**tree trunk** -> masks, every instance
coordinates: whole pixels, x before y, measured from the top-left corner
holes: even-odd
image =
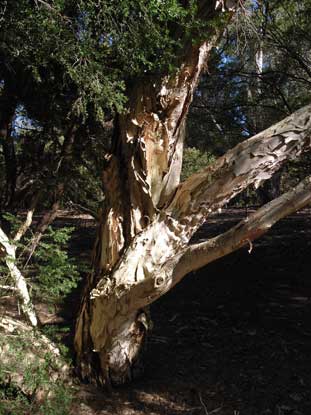
[[[43,216],[37,226],[29,247],[27,249],[28,259],[27,257],[26,265],[28,264],[48,227],[54,222],[58,215],[61,207],[61,203],[66,186],[66,181],[70,173],[70,167],[77,129],[77,125],[73,124],[65,136],[65,139],[63,144],[60,158],[58,161],[56,170],[54,173],[57,179],[57,183],[52,193],[54,194],[54,200],[51,207]],[[38,197],[41,196],[39,192]]]
[[[135,376],[135,371],[139,368],[138,355],[144,343],[146,333],[150,327],[148,313],[141,307],[131,307],[121,299],[131,285],[143,280],[149,273],[153,273],[153,264],[144,263],[146,253],[152,250],[156,257],[150,256],[156,262],[174,250],[170,248],[170,242],[179,244],[179,238],[174,236],[174,222],[168,224],[170,229],[167,241],[164,233],[164,243],[159,239],[158,247],[152,247],[162,231],[167,232],[166,217],[160,214],[172,198],[179,184],[181,168],[186,116],[201,72],[205,67],[209,53],[216,40],[216,33],[211,41],[189,47],[182,64],[176,75],[159,79],[147,79],[142,81],[132,89],[129,100],[130,110],[128,114],[119,116],[116,125],[112,152],[106,159],[106,167],[103,174],[103,181],[106,198],[101,220],[100,228],[94,251],[94,270],[88,281],[79,318],[77,324],[75,342],[77,353],[77,361],[81,376],[91,380],[95,379],[101,383],[121,384]],[[105,285],[106,296],[98,301],[96,297],[96,287]],[[117,271],[120,265],[123,271]]]
[[[189,47],[175,76],[147,79],[134,87],[129,100],[129,113],[118,117],[112,151],[106,159],[103,181],[106,198],[93,257],[93,271],[88,280],[76,326],[75,345],[78,371],[84,380],[95,381],[101,384],[121,384],[133,378],[140,367],[139,357],[151,323],[145,308],[166,292],[179,281],[174,271],[188,252],[188,244],[193,234],[209,215],[251,184],[257,185],[270,177],[288,157],[294,157],[310,149],[311,107],[306,107],[262,133],[240,144],[219,159],[210,167],[179,184],[182,157],[185,122],[191,100],[200,75],[206,66],[209,54],[217,39],[218,32],[207,42]]]
[[[0,199],[0,203],[6,206],[12,204],[16,187],[17,173],[15,149],[14,139],[11,133],[11,126],[16,107],[16,98],[11,92],[9,87],[4,86],[0,99],[0,140],[3,150],[5,165],[5,169],[6,185],[4,194]]]

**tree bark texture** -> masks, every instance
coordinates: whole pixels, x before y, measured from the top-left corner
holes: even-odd
[[[218,37],[216,32],[210,40],[188,48],[180,68],[174,76],[144,80],[134,87],[130,95],[129,112],[118,117],[112,151],[106,159],[106,167],[103,173],[103,181],[106,198],[94,251],[94,269],[88,280],[76,326],[75,344],[78,370],[82,378],[102,384],[121,384],[131,379],[139,368],[139,356],[151,323],[145,308],[166,292],[184,276],[180,272],[176,274],[185,255],[189,255],[189,242],[194,233],[204,221],[237,194],[251,184],[257,186],[272,175],[289,157],[296,157],[311,148],[311,106],[305,107],[274,126],[240,144],[220,158],[210,167],[179,184],[181,168],[185,122],[191,100],[200,75],[206,66],[209,54]]]
[[[180,68],[174,76],[157,79],[146,79],[133,88],[129,98],[130,110],[128,114],[119,116],[116,126],[112,152],[106,159],[106,167],[103,173],[103,183],[106,197],[98,236],[94,251],[94,271],[90,277],[77,326],[75,339],[78,363],[82,377],[91,379],[97,377],[100,382],[122,383],[132,377],[138,352],[144,341],[145,333],[149,327],[148,314],[140,307],[128,310],[126,305],[113,294],[114,288],[128,286],[145,278],[146,269],[137,263],[138,257],[129,256],[134,244],[144,257],[144,249],[141,244],[148,246],[156,236],[155,232],[161,234],[162,220],[158,229],[154,229],[154,223],[158,223],[159,214],[174,195],[179,184],[181,168],[186,117],[199,76],[204,69],[211,49],[216,39],[216,34],[212,41],[189,47]],[[107,290],[111,293],[102,301],[95,300],[96,295],[94,289],[105,281]],[[126,256],[130,262],[124,266],[129,268],[123,275],[115,273],[117,267],[121,265]],[[154,249],[156,256],[161,255],[160,250]],[[147,232],[146,240],[139,238]],[[123,287],[120,292],[122,298]]]
[[[5,262],[7,266],[12,280],[16,288],[17,294],[21,302],[21,307],[24,314],[27,318],[32,326],[35,327],[37,326],[37,319],[35,311],[32,303],[30,297],[27,285],[25,278],[22,274],[16,263],[16,245],[13,244],[18,241],[22,235],[22,227],[17,233],[13,243],[10,241],[8,237],[3,231],[0,226],[0,254],[2,250],[5,256]],[[27,222],[31,222],[33,211],[29,211],[26,219],[25,226],[27,226]]]

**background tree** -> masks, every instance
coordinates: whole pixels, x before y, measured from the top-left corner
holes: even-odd
[[[245,13],[239,15],[228,28],[218,47],[214,49],[209,64],[209,72],[202,77],[189,114],[186,144],[216,155],[220,155],[244,138],[254,135],[307,103],[310,90],[309,68],[310,40],[307,29],[309,22],[309,2],[300,2],[299,5],[292,2],[277,2],[269,0],[244,2]],[[249,191],[247,196],[244,192],[238,199],[239,203],[245,203],[247,200],[257,204],[272,199],[282,190],[289,190],[310,166],[309,155],[305,154],[298,162],[290,163],[274,176],[272,180],[263,184],[257,192]]]

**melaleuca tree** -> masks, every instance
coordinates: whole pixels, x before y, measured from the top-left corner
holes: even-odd
[[[248,243],[268,230],[276,221],[310,202],[310,178],[306,179],[294,190],[263,207],[245,222],[209,241],[196,245],[189,245],[192,235],[208,217],[250,185],[258,185],[282,166],[287,159],[297,157],[310,148],[310,107],[302,108],[284,120],[257,135],[242,142],[204,169],[180,183],[180,177],[187,115],[200,77],[207,69],[212,50],[219,42],[239,6],[244,9],[241,1],[179,1],[175,0],[129,1],[37,1],[7,2],[3,8],[0,55],[4,97],[8,97],[12,103],[10,114],[15,114],[17,104],[23,105],[31,119],[36,120],[44,131],[52,130],[51,145],[59,149],[59,162],[54,162],[59,192],[65,193],[67,182],[61,179],[70,176],[71,165],[79,162],[78,151],[87,147],[84,154],[89,154],[91,143],[105,121],[114,120],[113,132],[99,157],[103,167],[102,178],[104,200],[100,215],[100,226],[94,250],[93,270],[87,281],[77,322],[75,340],[77,368],[82,378],[104,384],[120,384],[134,377],[141,349],[151,325],[146,307],[170,289],[188,273]],[[9,87],[17,73],[23,87],[11,94]],[[228,96],[227,91],[221,91],[224,103]],[[237,129],[241,128],[241,121],[235,118]],[[244,113],[238,110],[238,118]],[[9,142],[7,132],[4,141]]]
[[[252,183],[256,186],[273,175],[286,159],[300,154],[310,146],[310,107],[304,108],[283,121],[258,135],[245,141],[226,153],[207,168],[180,183],[180,178],[186,117],[200,76],[206,68],[212,48],[218,43],[220,35],[228,23],[229,15],[226,11],[226,2],[204,2],[199,2],[195,19],[200,27],[206,21],[207,31],[196,32],[196,24],[190,31],[173,26],[172,38],[178,40],[174,62],[175,70],[171,71],[164,65],[160,72],[145,70],[146,76],[132,78],[127,90],[128,101],[126,113],[118,115],[110,154],[106,158],[103,181],[106,198],[94,253],[94,269],[89,278],[77,324],[75,342],[79,372],[84,379],[95,380],[101,383],[122,383],[135,375],[139,354],[150,325],[146,307],[170,289],[187,273],[250,242],[271,227],[278,219],[310,202],[310,177],[293,191],[263,207],[248,222],[242,223],[228,232],[202,244],[189,247],[189,241],[196,230],[210,215]],[[245,129],[240,119],[236,123],[241,130]],[[243,111],[237,110],[238,117],[243,119]],[[219,93],[226,97],[221,87]]]

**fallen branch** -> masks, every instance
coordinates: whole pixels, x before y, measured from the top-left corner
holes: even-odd
[[[0,285],[0,290],[4,290],[17,291],[17,288],[9,285]]]
[[[16,246],[10,242],[8,237],[0,226],[0,242],[5,252],[5,256],[4,260],[9,270],[11,277],[15,284],[17,293],[21,301],[21,307],[23,312],[33,327],[37,327],[37,319],[36,314],[31,301],[25,278],[22,274],[18,268],[16,264]]]
[[[46,230],[50,225],[56,218],[59,212],[60,206],[60,199],[57,199],[53,204],[50,210],[44,214],[30,243],[30,247],[28,249],[28,255],[27,259],[25,263],[25,267],[27,266],[34,253]]]

